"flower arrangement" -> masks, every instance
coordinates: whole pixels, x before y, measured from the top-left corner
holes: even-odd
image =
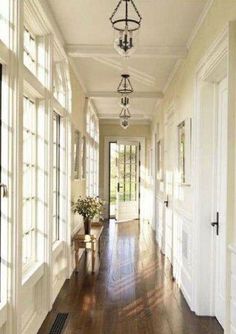
[[[80,196],[76,202],[72,204],[72,209],[75,214],[77,213],[81,215],[82,216],[84,220],[84,224],[85,234],[90,234],[91,226],[91,222],[95,216],[99,216],[102,214],[103,210],[104,202],[100,199],[97,197],[90,197],[88,196],[84,198],[81,197]]]
[[[92,220],[95,216],[99,215],[100,216],[102,214],[104,202],[100,199],[97,197],[90,197],[88,196],[84,198],[80,197],[72,206],[73,212],[82,215],[84,219],[90,219]]]

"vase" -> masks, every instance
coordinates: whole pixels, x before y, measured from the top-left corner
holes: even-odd
[[[88,234],[88,236],[91,232],[91,219],[87,218],[84,218],[84,228],[85,234]]]

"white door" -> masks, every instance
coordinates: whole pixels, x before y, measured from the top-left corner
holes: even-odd
[[[226,274],[226,208],[227,186],[227,97],[228,93],[227,88],[227,81],[225,78],[218,86],[218,109],[216,117],[216,155],[215,153],[216,161],[215,186],[214,192],[215,196],[214,200],[215,202],[215,207],[213,211],[213,225],[216,250],[215,248],[215,314],[222,327],[224,327],[225,313],[225,298],[226,282],[225,278]],[[219,225],[214,224],[215,223],[219,223]]]
[[[173,115],[168,121],[165,128],[166,135],[165,156],[165,214],[165,254],[172,264],[173,261],[173,201],[174,179],[174,146],[176,141],[175,138],[175,132],[173,120]]]
[[[117,216],[116,214],[117,221],[124,221],[131,220],[139,218],[139,142],[126,142],[118,141],[117,145],[118,151],[118,158],[117,162],[118,172],[117,197]]]

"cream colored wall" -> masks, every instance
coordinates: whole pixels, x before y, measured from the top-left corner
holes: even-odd
[[[71,88],[72,94],[72,121],[73,127],[72,132],[77,129],[80,133],[81,137],[86,135],[85,121],[86,107],[86,98],[82,88],[72,69],[70,69]],[[81,196],[86,196],[86,183],[85,179],[81,180],[72,180],[72,185],[71,189],[72,193],[72,201]],[[72,217],[72,232],[78,229],[82,221],[81,217],[77,216]],[[72,135],[73,137],[73,132]]]
[[[108,176],[104,174],[104,158],[105,154],[104,150],[105,146],[105,138],[108,137],[145,137],[145,145],[146,145],[145,149],[146,153],[145,162],[145,176],[146,174],[145,180],[146,180],[145,184],[145,188],[147,191],[150,186],[149,180],[150,176],[150,154],[151,146],[150,148],[151,142],[151,130],[150,125],[140,125],[138,124],[134,125],[130,125],[128,129],[124,130],[119,124],[106,124],[100,123],[100,148],[99,152],[100,156],[99,163],[99,193],[101,198],[104,198],[104,182],[108,182]]]
[[[159,106],[153,121],[152,126],[153,133],[157,123],[159,126],[161,136],[163,136],[164,124],[164,114],[168,111],[169,107],[173,104],[176,116],[177,124],[188,117],[192,117],[194,108],[194,96],[195,78],[198,65],[207,50],[218,36],[224,29],[229,21],[236,20],[236,0],[214,0],[212,6],[209,11],[191,46],[188,55],[181,65],[174,77],[172,82],[165,93],[165,97]],[[192,190],[184,189],[185,194],[183,203],[182,204],[188,211],[191,204]],[[236,242],[236,230],[235,228],[234,239]]]

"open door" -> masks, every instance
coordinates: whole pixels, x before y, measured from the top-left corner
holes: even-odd
[[[140,165],[139,160],[139,142],[126,142],[118,141],[117,144],[117,153],[118,151],[117,160],[118,179],[117,186],[117,216],[116,214],[117,221],[124,221],[138,219],[139,217],[139,165]]]

